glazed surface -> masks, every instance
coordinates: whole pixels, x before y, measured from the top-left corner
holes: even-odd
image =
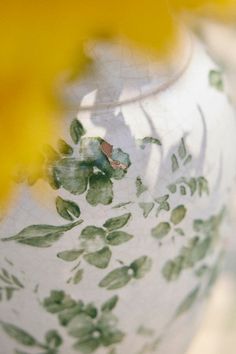
[[[159,353],[164,354],[183,354],[194,331],[201,306],[215,280],[222,257],[227,221],[227,208],[235,173],[235,139],[236,129],[234,113],[225,93],[222,74],[200,45],[196,43],[191,63],[184,75],[170,88],[158,95],[153,95],[127,105],[97,110],[80,112],[74,117],[66,119],[62,137],[55,143],[45,148],[42,169],[36,176],[17,176],[19,192],[14,205],[2,219],[0,227],[1,254],[0,267],[0,339],[2,354],[64,354],[68,353],[131,354]],[[109,93],[85,83],[75,95],[80,105],[97,105]],[[114,79],[112,83],[118,102],[133,96],[135,88]]]

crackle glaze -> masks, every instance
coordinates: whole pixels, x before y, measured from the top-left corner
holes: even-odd
[[[38,176],[18,177],[18,193],[12,206],[1,220],[0,231],[1,254],[0,267],[0,354],[91,354],[144,354],[148,353],[183,354],[194,332],[202,305],[216,277],[222,256],[227,224],[229,199],[235,174],[236,128],[234,113],[224,89],[224,81],[220,71],[199,43],[195,42],[191,59],[187,69],[178,80],[165,90],[132,100],[153,86],[149,71],[142,71],[123,60],[111,60],[104,47],[97,55],[105,54],[102,68],[103,80],[94,72],[69,91],[78,109],[76,116],[70,112],[66,118],[61,138],[45,149],[42,170]]]

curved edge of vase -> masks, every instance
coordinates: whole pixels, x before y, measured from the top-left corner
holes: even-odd
[[[117,63],[121,65],[123,71],[127,69],[127,72],[116,73],[118,72],[112,72],[111,58],[108,55],[113,55],[113,61],[114,59],[114,51],[120,48],[115,44],[113,46],[98,46],[98,50],[94,48],[94,61],[98,60],[103,66],[103,71],[107,65],[108,69],[105,75],[113,74],[120,78],[122,89],[117,98],[109,100],[101,98],[95,103],[91,97],[88,100],[84,98],[99,89],[101,91],[96,77],[92,87],[90,81],[88,86],[89,90],[81,97],[77,97],[76,89],[78,88],[78,83],[66,88],[67,93],[69,93],[68,97],[76,96],[75,105],[72,102],[72,112],[74,108],[80,112],[84,111],[105,110],[116,108],[122,106],[131,104],[154,95],[157,95],[165,91],[179,80],[185,73],[189,67],[194,53],[194,47],[195,37],[193,33],[185,31],[184,36],[184,46],[178,61],[176,60],[177,64],[167,66],[163,74],[163,67],[160,69],[159,61],[147,63],[144,59],[144,64],[140,71],[140,65],[136,65],[136,60],[142,60],[142,58],[138,58],[136,53],[130,52],[129,54],[134,57],[133,62],[129,63],[124,63],[127,48],[121,48],[125,53],[124,57],[117,58]],[[125,87],[124,83],[130,80],[139,80],[142,75],[145,80],[147,80],[147,84],[140,85],[136,88],[130,87]],[[87,81],[91,80],[96,73],[93,71],[83,80],[87,85]],[[127,89],[129,90],[128,97],[124,98],[123,91]],[[111,95],[105,95],[107,96],[112,96],[112,87],[109,87],[110,82],[107,82],[107,90],[111,89]],[[103,57],[105,50],[113,52],[104,57]],[[137,77],[131,77],[134,72],[137,73]],[[73,86],[76,90],[73,92]],[[147,67],[149,63],[151,67]]]

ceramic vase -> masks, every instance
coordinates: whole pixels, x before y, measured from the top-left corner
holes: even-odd
[[[205,48],[196,39],[192,39],[192,48],[182,70],[163,76],[146,62],[140,62],[129,51],[104,44],[93,50],[95,68],[78,83],[68,89],[67,93],[77,110],[76,115],[71,110],[65,118],[61,138],[45,149],[43,169],[39,179],[34,176],[18,179],[18,195],[1,221],[0,236],[1,249],[0,280],[0,354],[144,354],[148,353],[183,354],[195,331],[204,302],[215,279],[222,259],[228,218],[229,202],[235,177],[236,125],[234,113],[225,91],[224,78],[221,71],[207,54]]]

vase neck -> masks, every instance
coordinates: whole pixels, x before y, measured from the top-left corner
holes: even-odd
[[[176,55],[174,59],[164,63],[153,60],[152,56],[138,54],[134,49],[123,45],[112,43],[97,43],[90,46],[89,53],[93,60],[89,72],[76,82],[66,88],[66,96],[72,104],[81,110],[87,110],[110,107],[115,107],[136,101],[146,97],[152,94],[157,94],[164,91],[180,78],[187,68],[190,62],[192,54],[192,36],[186,34],[185,44],[182,48],[181,55]]]

